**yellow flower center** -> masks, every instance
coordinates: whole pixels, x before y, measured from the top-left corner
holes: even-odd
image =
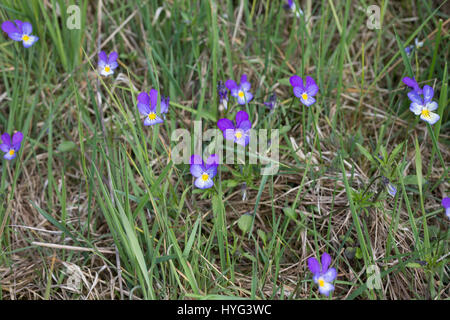
[[[238,131],[235,133],[235,137],[238,139],[242,138],[242,132]]]
[[[149,112],[148,117],[150,120],[155,120],[156,118],[156,114],[154,113],[150,113]]]
[[[238,96],[241,98],[245,97],[244,96],[244,92],[243,91],[239,91]]]
[[[423,109],[421,112],[422,115],[426,118],[430,118],[430,111],[426,109]]]
[[[203,181],[207,181],[209,177],[209,175],[205,173],[203,173],[201,177],[201,178]]]
[[[29,40],[29,36],[27,35],[23,35],[22,38],[23,41],[28,41]]]
[[[11,149],[9,152],[9,153],[11,156],[15,154],[15,150]]]
[[[322,287],[325,285],[325,281],[323,279],[319,279],[318,282],[319,286]]]
[[[108,66],[107,66],[104,68],[105,72],[109,72],[110,71],[110,67]]]
[[[307,93],[303,93],[301,96],[303,100],[307,100],[308,98],[308,97]]]

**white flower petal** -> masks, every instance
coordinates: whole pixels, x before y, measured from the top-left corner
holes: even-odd
[[[441,117],[437,114],[432,112],[429,112],[429,116],[424,116],[424,114],[421,114],[420,118],[425,121],[429,123],[431,125],[435,124],[440,118]]]
[[[438,109],[438,105],[437,102],[433,101],[432,101],[428,103],[427,103],[425,107],[426,108],[430,111],[434,111],[434,110]]]
[[[411,111],[416,115],[420,115],[422,110],[422,105],[419,104],[415,102],[412,102],[410,105],[410,111]]]

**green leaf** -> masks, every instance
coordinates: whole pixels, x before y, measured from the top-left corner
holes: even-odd
[[[225,188],[232,188],[236,187],[239,183],[239,182],[235,180],[229,179],[230,180],[226,180],[222,181],[222,186]]]
[[[243,233],[244,234],[248,233],[250,231],[252,223],[252,216],[248,214],[245,214],[241,216],[238,221],[238,226]]]
[[[289,207],[285,207],[283,210],[284,214],[291,219],[295,221],[297,218],[297,214],[295,210],[293,208]]]
[[[391,153],[388,160],[388,165],[392,164],[392,163],[395,159],[399,153],[402,149],[404,142],[403,142],[399,144],[398,144]]]
[[[408,264],[407,262],[406,267],[411,268],[422,268],[422,267],[419,263],[411,262],[409,263]]]
[[[418,183],[417,176],[415,175],[409,175],[404,178],[404,184],[407,185],[417,185]],[[427,183],[427,180],[423,179],[423,183]]]
[[[383,159],[383,161],[387,161],[388,157],[388,155],[385,147],[381,145],[380,147],[380,151]]]
[[[359,246],[358,248],[357,246],[355,256],[357,259],[362,259],[363,257],[362,251]]]
[[[358,143],[356,143],[356,145],[361,153],[369,160],[372,164],[377,165],[377,163],[374,159],[370,152],[364,147]]]
[[[267,235],[263,230],[259,229],[257,230],[257,234],[263,241],[264,245],[266,245],[267,239]]]
[[[277,82],[281,85],[283,85],[290,86],[290,82],[289,78],[281,78],[280,80],[279,78]]]
[[[74,150],[76,148],[76,144],[74,142],[70,141],[64,141],[60,143],[57,149],[60,152],[68,152]]]
[[[284,134],[290,131],[291,127],[292,126],[287,125],[286,126],[282,126],[279,132],[279,136],[280,135]]]

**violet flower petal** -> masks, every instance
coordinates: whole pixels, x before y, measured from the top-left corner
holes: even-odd
[[[233,80],[227,80],[225,83],[225,85],[230,91],[234,89],[238,89],[238,87],[235,81]]]
[[[450,208],[450,199],[449,197],[445,197],[444,199],[443,197],[441,204],[445,209]]]
[[[20,144],[23,139],[23,134],[19,131],[15,133],[12,138],[12,144],[13,146],[19,144]]]
[[[416,103],[420,105],[423,105],[423,101],[419,94],[418,93],[414,91],[410,91],[407,95],[408,95],[408,97],[411,101]]]
[[[320,265],[317,259],[313,257],[312,257],[308,259],[307,262],[309,270],[314,274],[319,274],[320,272]]]
[[[235,133],[236,133],[235,129],[225,129],[227,130],[223,131],[224,137],[226,140],[233,140],[234,142],[235,138]]]
[[[324,273],[326,273],[331,262],[331,258],[329,254],[325,252],[324,252],[321,257],[321,262],[322,268],[321,272]]]
[[[9,134],[8,133],[4,133],[1,137],[1,139],[4,143],[5,144],[11,147],[11,138]]]
[[[191,165],[196,164],[194,165],[199,165],[203,166],[204,163],[202,157],[199,155],[193,154],[190,159],[190,163]]]
[[[24,22],[20,20],[14,20],[15,25],[16,24],[18,32],[21,33],[23,33],[23,31],[22,27]]]
[[[11,32],[13,33],[8,33],[9,38],[10,38],[15,41],[22,41],[22,34],[18,32]]]
[[[252,124],[251,123],[249,120],[245,120],[243,121],[239,124],[238,128],[244,131],[246,131],[250,129],[251,129]]]
[[[142,115],[148,116],[148,115],[151,111],[149,105],[147,104],[145,104],[138,102],[137,106],[139,111]]]
[[[337,272],[335,268],[330,268],[323,274],[323,278],[325,282],[330,282],[334,281],[337,275]]]
[[[104,62],[106,63],[108,58],[107,59],[107,55],[104,51],[100,51],[100,53],[98,55],[99,59]]]
[[[201,177],[204,171],[202,167],[202,165],[198,164],[191,164],[190,169],[190,173],[191,171],[192,176],[197,177],[195,178]]]
[[[8,34],[11,33],[19,33],[19,31],[16,27],[13,22],[10,21],[6,21],[2,23],[1,28],[4,32]]]
[[[433,97],[434,93],[434,91],[432,87],[428,85],[425,85],[423,88],[424,103],[426,104],[426,103],[430,102]]]
[[[249,115],[244,111],[238,111],[236,115],[236,127],[239,128],[240,128],[240,126],[243,121],[247,121],[249,119]]]
[[[156,89],[151,89],[149,93],[150,101],[150,106],[151,110],[155,110],[157,105],[157,103],[158,93]]]
[[[207,170],[212,167],[215,166],[217,167],[219,163],[219,156],[215,154],[212,154],[207,158],[205,167]]]
[[[150,99],[147,93],[145,92],[141,92],[137,97],[138,102],[143,104],[147,104],[147,106],[150,102]]]
[[[225,132],[225,130],[229,129],[233,129],[233,131],[235,127],[232,121],[228,119],[224,118],[222,119],[220,119],[217,123],[217,125],[221,131]]]
[[[290,77],[290,82],[293,87],[299,87],[303,88],[303,79],[299,76],[295,75]]]
[[[308,95],[313,96],[317,94],[319,88],[318,87],[313,78],[309,76],[307,76],[306,79],[306,85],[305,87]]]
[[[0,149],[1,151],[7,153],[5,152],[9,152],[10,148],[9,145],[8,145],[4,143],[0,145]]]
[[[107,62],[110,64],[115,61],[116,61],[118,57],[118,53],[115,51],[111,53],[110,54],[108,58]]]
[[[22,33],[28,35],[30,35],[32,32],[32,27],[31,23],[28,22],[24,22],[21,27],[22,29]]]

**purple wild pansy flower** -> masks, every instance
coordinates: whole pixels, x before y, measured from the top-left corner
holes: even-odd
[[[386,189],[390,196],[391,195],[392,197],[396,197],[395,196],[397,192],[397,188],[391,183],[389,179],[383,176],[382,179],[383,184],[386,186]]]
[[[321,265],[316,258],[312,257],[307,260],[308,266],[310,270],[313,274],[313,279],[315,283],[319,285],[319,292],[324,295],[328,296],[330,292],[334,290],[334,285],[330,282],[333,282],[337,276],[337,272],[335,268],[328,268],[331,262],[331,258],[329,254],[323,253],[321,257]]]
[[[19,131],[13,135],[12,140],[8,133],[4,133],[1,137],[2,142],[3,142],[0,146],[0,150],[5,153],[4,158],[4,159],[11,160],[15,158],[17,153],[21,147],[21,142],[23,139],[23,134]]]
[[[217,170],[219,159],[215,154],[210,155],[205,164],[201,156],[195,154],[191,156],[190,163],[190,171],[192,175],[196,178],[194,184],[197,188],[204,189],[210,188],[214,185],[213,178],[217,174]]]
[[[303,79],[299,76],[295,75],[290,78],[290,82],[293,87],[293,91],[295,96],[299,98],[302,103],[307,106],[310,106],[315,103],[316,100],[312,97],[317,94],[319,88],[312,77],[306,76],[305,81],[305,85]]]
[[[423,88],[423,98],[414,90],[409,92],[408,95],[409,99],[411,100],[410,109],[415,115],[420,115],[421,119],[427,122],[431,125],[435,124],[440,118],[440,116],[432,111],[437,110],[438,106],[437,102],[431,101],[433,97],[434,93],[432,86],[425,85]]]
[[[387,192],[393,197],[395,197],[396,193],[397,193],[397,189],[393,184],[389,182],[386,187],[387,188]]]
[[[234,140],[238,144],[245,146],[249,143],[250,137],[251,121],[250,123],[248,114],[244,111],[239,111],[236,115],[235,122],[236,120],[236,125],[230,120],[225,118],[221,119],[217,122],[218,127],[223,133],[225,139],[230,140]]]
[[[414,45],[410,45],[406,47],[405,46],[404,50],[407,56],[410,57],[412,53],[412,52],[415,47]]]
[[[414,78],[404,77],[402,80],[405,85],[406,85],[412,90],[418,93],[418,94],[422,94],[423,92],[416,80]]]
[[[442,203],[441,203],[445,210],[446,217],[447,216],[450,220],[450,198],[448,197],[446,197],[442,199]]]
[[[265,105],[272,111],[276,108],[277,104],[277,98],[276,93],[273,93],[269,98],[267,102],[264,102],[264,106]]]
[[[253,96],[249,91],[251,87],[251,83],[247,81],[247,76],[248,75],[244,74],[241,77],[239,86],[238,86],[235,81],[230,79],[226,81],[225,85],[230,91],[232,96],[236,98],[237,98],[237,102],[242,105],[244,105],[252,100]]]
[[[292,0],[287,0],[283,7],[287,10],[289,10],[295,13],[297,17],[301,17],[299,16],[303,15],[303,12],[299,7],[296,11],[296,6],[294,1]]]
[[[146,117],[144,121],[144,125],[148,126],[163,122],[163,120],[157,113],[157,105],[158,93],[156,89],[151,89],[149,93],[143,92],[140,93],[137,98],[138,102],[137,106],[140,113]],[[169,97],[164,98],[163,95],[160,106],[161,114],[164,114],[168,112],[169,101]]]
[[[39,38],[38,36],[31,35],[32,31],[32,27],[31,23],[27,22],[23,22],[19,20],[14,20],[14,22],[8,21],[3,22],[1,27],[4,32],[8,34],[9,38],[15,41],[22,41],[24,47],[27,48],[33,45]]]
[[[165,119],[165,116],[168,111],[170,99],[170,97],[166,97],[163,95],[161,95],[160,109],[164,119]]]
[[[419,40],[416,36],[415,41],[415,48],[420,48],[422,47],[424,43],[423,41],[419,41]]]
[[[222,104],[226,111],[227,108],[228,98],[228,91],[222,81],[219,81],[217,87],[219,98],[219,103]]]
[[[117,68],[118,66],[117,60],[118,56],[118,53],[114,51],[109,56],[103,51],[102,50],[99,54],[99,60],[98,65],[100,70],[100,74],[103,76],[108,76],[113,74],[114,72],[113,70]]]

